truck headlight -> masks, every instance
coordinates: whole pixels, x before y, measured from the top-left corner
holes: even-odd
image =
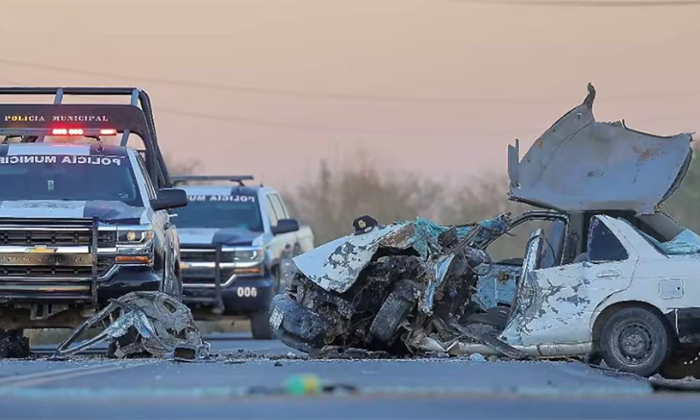
[[[265,250],[260,247],[222,247],[222,253],[232,256],[234,264],[234,273],[239,274],[244,274],[257,275],[263,273],[263,263],[265,256]]]
[[[250,248],[233,248],[235,247],[228,248],[226,247],[221,249],[223,253],[229,253],[233,254],[233,261],[237,263],[242,263],[261,262],[264,258],[265,254],[264,249],[260,247]]]
[[[154,238],[154,234],[153,230],[149,229],[119,229],[117,232],[117,243],[127,245],[134,245],[150,241]]]
[[[114,262],[125,264],[149,265],[153,263],[154,248],[153,243],[154,233],[152,229],[136,226],[128,226],[123,228],[119,228],[117,232],[117,255]]]

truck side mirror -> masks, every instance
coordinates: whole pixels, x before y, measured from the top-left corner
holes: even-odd
[[[300,229],[300,225],[296,219],[279,219],[277,225],[271,228],[271,232],[275,235],[286,233],[296,232]]]
[[[151,206],[154,211],[183,207],[188,204],[188,199],[185,191],[181,189],[171,188],[165,188],[158,191],[156,199],[150,201]]]

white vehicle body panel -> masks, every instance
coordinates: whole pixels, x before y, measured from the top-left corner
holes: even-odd
[[[645,302],[666,314],[680,308],[700,307],[700,254],[690,255],[667,256],[660,252],[626,221],[608,216],[596,216],[615,235],[630,256],[622,261],[598,262],[582,262],[531,271],[522,281],[531,283],[520,286],[518,298],[523,302],[532,301],[527,309],[513,317],[501,336],[503,340],[517,348],[522,349],[548,347],[544,353],[558,355],[574,355],[571,349],[578,349],[581,355],[590,349],[593,339],[592,334],[595,321],[605,309],[623,302]]]

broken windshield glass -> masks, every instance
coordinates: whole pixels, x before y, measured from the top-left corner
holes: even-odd
[[[685,229],[675,237],[669,241],[665,242],[661,242],[649,235],[643,232],[641,232],[645,238],[661,252],[666,255],[683,255],[700,253],[700,236],[693,232],[687,229]]]

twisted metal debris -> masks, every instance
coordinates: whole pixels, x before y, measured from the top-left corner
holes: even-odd
[[[86,321],[55,350],[54,357],[65,357],[79,353],[105,341],[110,341],[110,353],[119,358],[145,354],[160,358],[172,358],[189,361],[206,358],[209,354],[209,343],[204,342],[201,334],[188,307],[165,293],[159,292],[133,292],[116,299],[111,299],[109,305]],[[74,345],[85,332],[101,325],[105,328],[96,337]]]

